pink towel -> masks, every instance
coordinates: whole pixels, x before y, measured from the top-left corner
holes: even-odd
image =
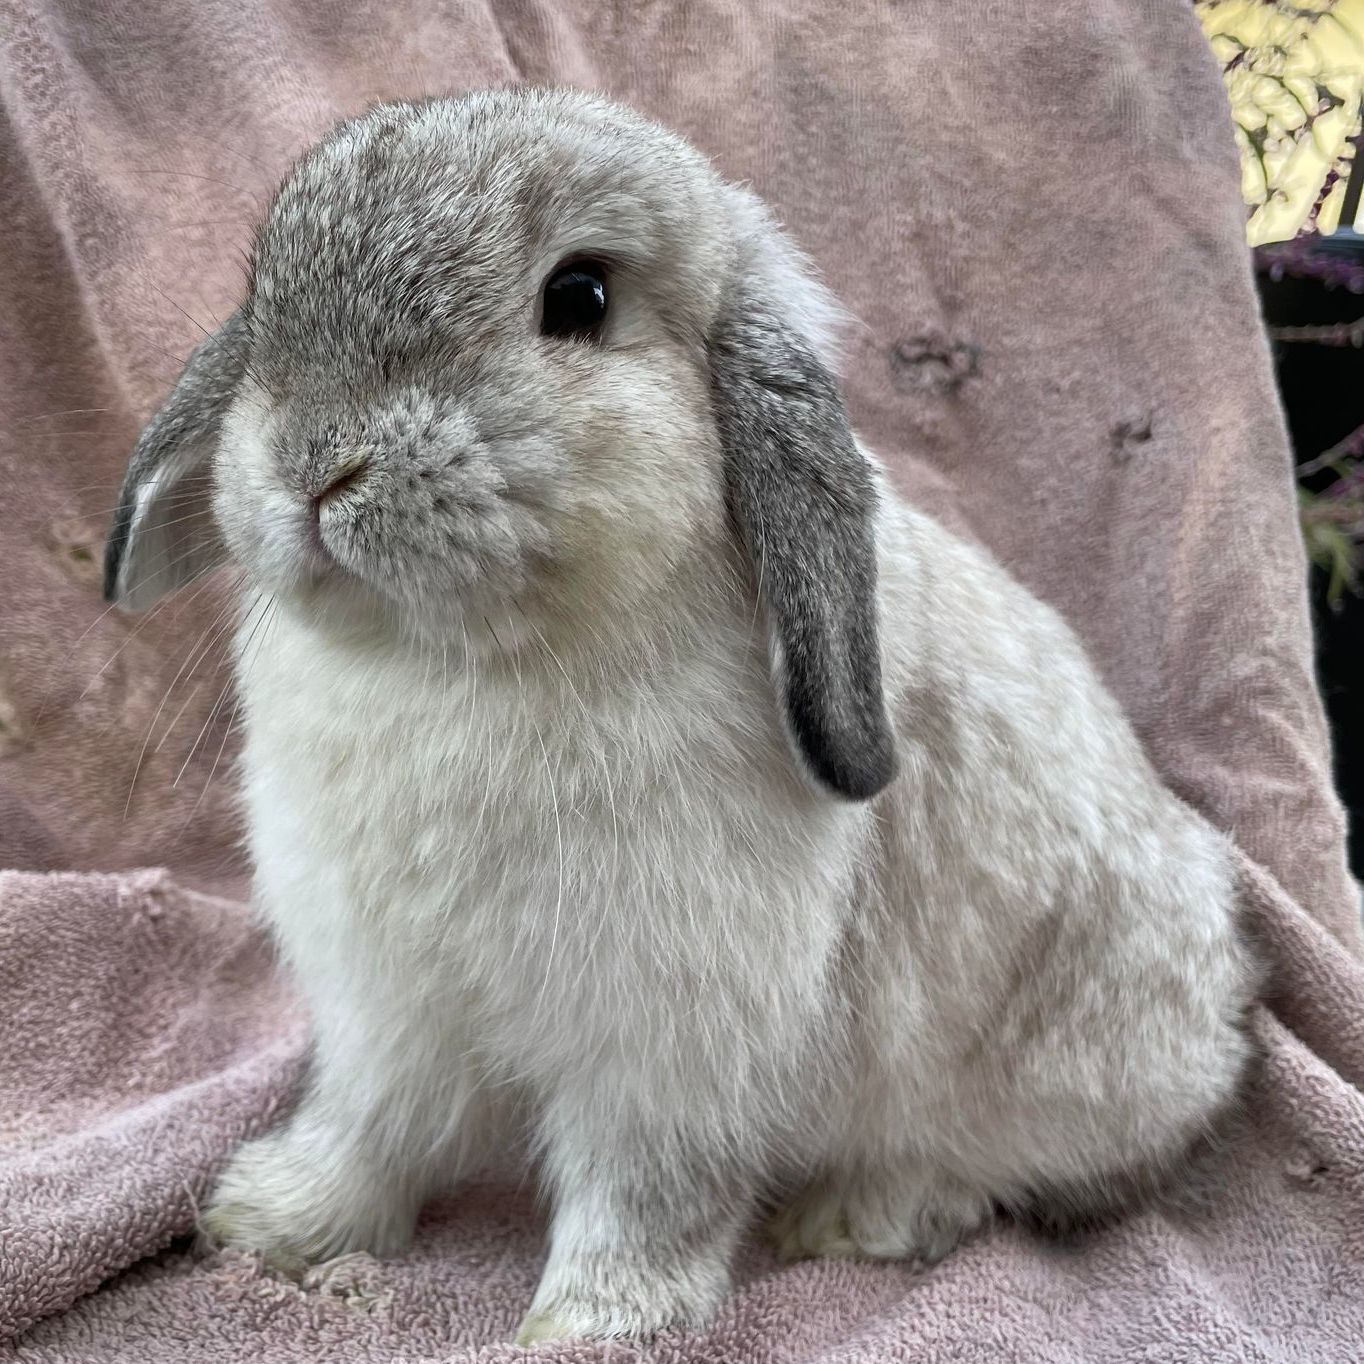
[[[825,1262],[780,1269],[757,1245],[743,1252],[735,1293],[712,1328],[652,1345],[539,1349],[541,1359],[707,1361],[1358,1361],[1364,1352],[1364,987],[1357,892],[1347,875],[1310,647],[1288,456],[1244,252],[1235,155],[1216,69],[1185,0],[915,0],[505,3],[243,0],[0,0],[0,582],[0,865],[18,869],[0,878],[0,1342],[31,1364],[503,1360],[543,1258],[543,1222],[528,1191],[480,1185],[428,1210],[411,1252],[389,1263],[347,1256],[294,1286],[243,1254],[194,1255],[184,1238],[223,1153],[288,1100],[307,1032],[246,910],[230,793],[234,743],[214,588],[189,593],[142,622],[101,614],[96,561],[126,450],[200,332],[233,306],[252,218],[292,154],[365,102],[526,79],[600,86],[681,129],[769,200],[860,320],[846,367],[853,416],[910,496],[986,543],[1079,629],[1172,787],[1234,833],[1244,852],[1244,891],[1272,969],[1270,1001],[1257,1022],[1269,1056],[1247,1140],[1208,1207],[1185,1219],[1147,1213],[1065,1248],[1001,1224],[930,1271]]]

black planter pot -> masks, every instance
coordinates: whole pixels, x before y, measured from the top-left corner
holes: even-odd
[[[1264,316],[1272,337],[1286,328],[1336,328],[1335,337],[1274,339],[1275,366],[1296,462],[1303,465],[1339,443],[1364,424],[1364,348],[1349,342],[1340,345],[1340,332],[1364,318],[1364,234],[1345,232],[1314,240],[1308,248],[1295,243],[1291,254],[1277,254],[1273,248],[1258,253],[1258,279]],[[1327,601],[1328,574],[1313,568],[1310,586],[1316,641],[1318,674],[1332,730],[1337,786],[1350,814],[1350,864],[1356,877],[1364,876],[1364,597],[1347,592],[1334,610]],[[1335,477],[1329,470],[1305,480],[1309,488],[1320,489]]]

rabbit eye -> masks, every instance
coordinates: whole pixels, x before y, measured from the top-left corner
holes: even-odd
[[[598,332],[605,320],[608,308],[608,300],[604,268],[595,261],[578,260],[566,263],[553,272],[544,285],[541,321],[541,333],[547,336],[589,339]]]

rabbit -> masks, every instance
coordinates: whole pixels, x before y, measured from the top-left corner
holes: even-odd
[[[348,1252],[399,1253],[425,1199],[509,1158],[535,1170],[551,1210],[549,1255],[517,1340],[636,1338],[706,1323],[726,1296],[735,1246],[762,1214],[781,1254],[934,1262],[1001,1213],[1065,1227],[1117,1214],[1173,1183],[1238,1105],[1255,1055],[1247,1022],[1258,970],[1238,913],[1231,841],[1165,788],[1073,632],[982,549],[907,503],[851,429],[835,373],[844,315],[764,205],[675,133],[588,92],[521,88],[376,107],[333,131],[290,170],[258,229],[242,307],[198,349],[133,452],[106,550],[106,597],[132,611],[227,561],[242,570],[236,677],[244,719],[240,788],[258,903],[311,1011],[314,1042],[297,1107],[227,1161],[202,1218],[213,1244],[256,1249],[285,1271]]]

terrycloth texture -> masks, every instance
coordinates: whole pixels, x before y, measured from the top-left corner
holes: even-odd
[[[229,1142],[274,1114],[297,1070],[303,1031],[265,965],[261,943],[239,906],[182,892],[153,872],[129,878],[13,875],[0,879],[0,1008],[13,1048],[0,1089],[8,1158],[0,1168],[0,1338],[48,1313],[16,1343],[22,1364],[410,1364],[523,1357],[504,1345],[529,1300],[543,1253],[544,1224],[526,1191],[479,1186],[427,1211],[412,1251],[388,1264],[353,1255],[316,1270],[301,1288],[263,1272],[255,1257],[232,1252],[201,1259],[182,1247],[154,1255],[91,1294],[101,1278],[157,1250],[191,1225],[194,1201]],[[756,1247],[742,1256],[738,1289],[711,1330],[658,1343],[646,1359],[732,1364],[785,1361],[957,1360],[974,1364],[1091,1364],[1095,1361],[1299,1361],[1303,1364],[1359,1361],[1364,1329],[1364,1098],[1364,969],[1261,873],[1248,873],[1247,899],[1277,966],[1278,1014],[1257,1019],[1269,1056],[1251,1131],[1222,1192],[1196,1217],[1143,1216],[1065,1249],[1000,1226],[925,1274],[894,1266],[817,1263],[782,1269]],[[636,1351],[623,1346],[532,1351],[538,1359],[629,1361]]]
[[[1243,244],[1235,158],[1216,70],[1185,0],[1066,0],[990,6],[970,0],[641,3],[422,4],[417,0],[0,1],[0,458],[6,610],[0,629],[0,864],[28,871],[120,871],[165,863],[174,874],[14,876],[0,884],[0,1333],[17,1331],[20,1360],[152,1363],[497,1359],[534,1286],[544,1231],[527,1193],[481,1187],[429,1212],[412,1253],[388,1265],[348,1259],[300,1289],[271,1279],[244,1255],[199,1259],[175,1247],[230,1142],[274,1116],[299,1068],[305,1034],[240,903],[182,889],[241,891],[230,806],[231,714],[214,627],[221,598],[193,590],[142,624],[99,613],[96,561],[126,450],[199,333],[236,302],[250,222],[291,154],[366,101],[526,79],[600,86],[680,128],[768,198],[860,321],[845,366],[854,419],[911,496],[985,542],[1080,630],[1172,787],[1234,833],[1246,854],[1247,900],[1272,968],[1272,1011],[1259,1019],[1269,1062],[1226,1187],[1196,1219],[1144,1216],[1066,1251],[1000,1227],[930,1272],[822,1263],[778,1271],[761,1250],[746,1253],[736,1293],[712,1331],[656,1346],[665,1360],[1358,1360],[1364,1325],[1364,994],[1359,927],[1311,672],[1303,571],[1285,446]],[[539,1357],[625,1360],[633,1350],[582,1347]]]

